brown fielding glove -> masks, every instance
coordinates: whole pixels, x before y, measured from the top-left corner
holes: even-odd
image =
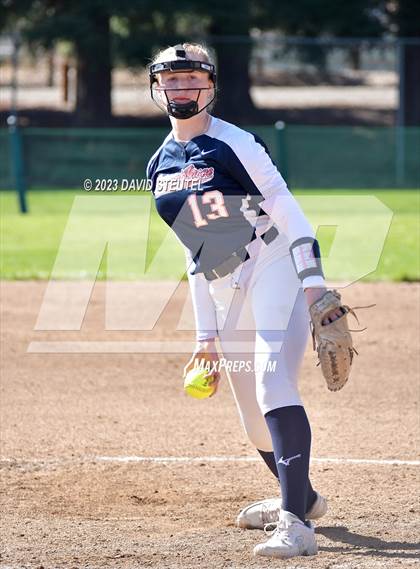
[[[347,313],[351,313],[357,318],[352,309],[341,304],[341,296],[335,289],[327,292],[319,299],[311,305],[309,309],[311,320],[311,327],[314,350],[316,349],[318,353],[319,361],[317,365],[321,365],[322,372],[326,380],[328,389],[332,391],[339,391],[348,381],[354,353],[358,354],[356,350],[353,346],[352,338],[348,326],[347,317]],[[322,322],[326,314],[336,308],[340,309],[343,315],[335,321],[323,325]]]

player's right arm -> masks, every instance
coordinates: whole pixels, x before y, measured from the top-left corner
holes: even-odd
[[[184,245],[175,232],[175,236],[183,247],[185,251],[187,275],[191,292],[192,301],[196,328],[196,345],[193,354],[184,369],[183,378],[196,365],[200,365],[200,360],[204,360],[204,364],[209,361],[212,370],[219,360],[215,340],[218,334],[215,307],[209,292],[209,284],[202,273],[192,275],[191,273],[194,263],[190,252]],[[154,177],[157,160],[159,153],[159,149],[150,160],[147,167],[147,178],[152,181],[152,190],[153,192],[155,182]],[[220,371],[214,372],[216,390],[213,394],[217,391],[217,386],[220,376]]]
[[[197,343],[213,339],[218,336],[216,313],[214,303],[209,291],[209,285],[203,273],[191,274],[191,271],[194,266],[194,262],[188,249],[184,247],[188,280],[191,293],[193,308],[196,326],[196,337]]]
[[[183,379],[194,366],[204,365],[209,361],[210,369],[215,370],[213,374],[216,388],[213,394],[217,392],[217,386],[220,378],[219,363],[219,359],[215,340],[218,334],[215,307],[212,299],[210,295],[208,282],[202,273],[192,275],[190,272],[193,261],[190,252],[184,247],[186,260],[187,273],[191,294],[196,327],[196,347],[190,359],[184,368]]]

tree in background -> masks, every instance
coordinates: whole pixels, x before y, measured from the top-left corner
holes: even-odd
[[[307,37],[317,37],[321,34],[328,34],[329,36],[370,37],[380,35],[383,29],[378,12],[381,6],[381,0],[353,0],[349,2],[345,0],[295,0],[291,2],[280,3],[275,0],[256,1],[256,12],[255,23],[257,27],[273,29],[278,28],[291,35]]]
[[[214,49],[218,66],[218,88],[221,95],[216,104],[216,113],[230,119],[249,117],[256,112],[250,93],[249,63],[252,45],[249,34],[252,23],[252,17],[250,11],[250,0],[243,0],[238,10],[238,0],[214,0],[210,3],[197,5],[193,0],[181,0],[174,2],[167,0],[156,0],[150,15],[149,27],[145,29],[143,15],[135,6],[114,20],[114,24],[120,31],[115,44],[118,59],[125,64],[136,65],[150,61],[154,51],[182,41],[194,41],[201,42],[208,39],[207,44]]]
[[[66,40],[72,44],[76,63],[77,78],[76,111],[80,123],[108,119],[111,115],[111,47],[109,17],[110,0],[91,0],[84,2],[73,2],[69,0],[6,0],[5,11],[9,27],[17,28],[29,45],[41,45],[50,50],[58,40]]]
[[[251,82],[249,73],[252,45],[250,35],[253,18],[251,0],[243,0],[238,10],[238,3],[234,0],[215,0],[205,8],[209,20],[206,32],[211,36],[211,44],[215,51],[217,57],[218,87],[220,95],[216,103],[215,113],[229,120],[250,120],[255,113],[256,109],[250,95]]]
[[[258,8],[255,22],[256,27],[267,30],[279,29],[285,35],[303,38],[380,37],[384,31],[384,21],[381,17],[380,0],[354,0],[350,2],[345,0],[297,0],[280,4],[274,0],[264,0],[257,2]],[[303,60],[314,64],[321,70],[325,68],[327,51],[324,46],[303,45],[296,48]],[[349,50],[352,65],[356,70],[359,66],[359,48],[355,47]]]
[[[77,122],[84,125],[108,123],[112,115],[111,94],[111,71],[116,62],[137,66],[145,64],[150,58],[152,46],[182,40],[177,30],[184,22],[188,2],[169,0],[109,0],[2,0],[3,9],[0,13],[0,29],[11,31],[18,29],[24,41],[33,46],[40,45],[47,49],[52,49],[57,41],[64,40],[73,46],[73,52],[76,63],[77,88],[76,95],[76,110]],[[185,26],[183,37],[188,34]]]
[[[420,4],[417,0],[319,0],[296,0],[286,3],[275,0],[216,0],[198,5],[192,0],[55,0],[1,0],[0,27],[19,28],[27,41],[50,48],[59,40],[65,40],[73,45],[77,68],[77,86],[76,113],[80,124],[103,124],[111,118],[111,72],[115,61],[134,66],[144,65],[150,60],[153,50],[182,41],[207,39],[217,53],[220,98],[215,109],[218,114],[229,120],[249,121],[258,116],[250,95],[249,65],[252,47],[250,33],[252,29],[278,31],[284,35],[307,37],[379,37],[386,32],[397,32],[404,37],[419,37],[418,28]],[[406,57],[404,65],[406,124],[420,124],[419,95],[419,46],[406,46]],[[325,56],[321,48],[317,51],[312,48],[305,53],[320,64]],[[353,52],[354,67],[358,65],[358,49]]]
[[[3,0],[4,7],[0,24],[4,29],[12,30],[19,29],[23,39],[31,45],[40,45],[51,50],[57,41],[64,40],[72,44],[76,68],[77,85],[76,96],[76,110],[77,122],[81,124],[99,124],[108,122],[112,115],[111,96],[111,74],[114,63],[114,53],[121,54],[126,48],[127,54],[123,53],[124,58],[132,60],[132,45],[136,42],[137,65],[143,63],[150,50],[150,43],[159,29],[155,8],[156,2],[149,0],[79,0]],[[131,43],[126,41],[125,30],[118,20],[128,15],[135,15],[138,24]],[[174,3],[167,0],[160,0],[159,4],[164,9]]]
[[[420,39],[420,0],[322,0],[296,0],[280,3],[276,0],[217,0],[201,5],[198,14],[196,2],[184,0],[182,8],[190,16],[184,37],[190,37],[197,20],[202,24],[195,30],[200,38],[207,36],[217,55],[220,97],[216,107],[218,114],[230,120],[249,120],[257,114],[249,93],[250,89],[249,65],[252,47],[250,30],[278,31],[284,35],[312,38],[323,37],[327,38],[342,37],[376,38],[393,35],[397,32],[399,36]],[[406,45],[402,79],[405,105],[405,124],[420,124],[420,45]],[[325,57],[325,49],[312,46],[306,50],[300,47],[301,54],[322,67]],[[356,70],[359,65],[359,48],[355,47],[349,52],[353,66]]]

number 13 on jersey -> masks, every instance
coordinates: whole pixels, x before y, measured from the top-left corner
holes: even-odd
[[[196,192],[189,196],[187,200],[192,212],[194,223],[197,228],[208,225],[208,221],[205,219],[214,220],[223,217],[229,217],[229,214],[225,206],[223,194],[218,190],[213,190],[197,196]],[[211,212],[204,216],[203,216],[200,210],[198,203],[200,200],[203,205],[210,204]]]

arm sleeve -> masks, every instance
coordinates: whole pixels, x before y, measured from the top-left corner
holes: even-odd
[[[187,275],[191,292],[192,301],[196,327],[196,341],[202,341],[217,337],[218,333],[217,328],[217,323],[215,307],[209,292],[209,285],[203,274],[199,273],[194,275],[190,274],[190,267],[193,262],[191,255],[188,249],[184,247],[185,255],[186,259]]]
[[[232,174],[246,191],[254,195],[261,194],[262,200],[258,203],[262,210],[266,212],[281,231],[286,235],[291,250],[295,243],[308,238],[315,240],[315,234],[298,203],[288,189],[287,185],[263,145],[256,141],[252,134],[241,131],[241,136],[231,137],[225,141],[233,152],[229,159]],[[325,286],[323,274],[307,276],[302,279],[302,287],[308,287]]]

